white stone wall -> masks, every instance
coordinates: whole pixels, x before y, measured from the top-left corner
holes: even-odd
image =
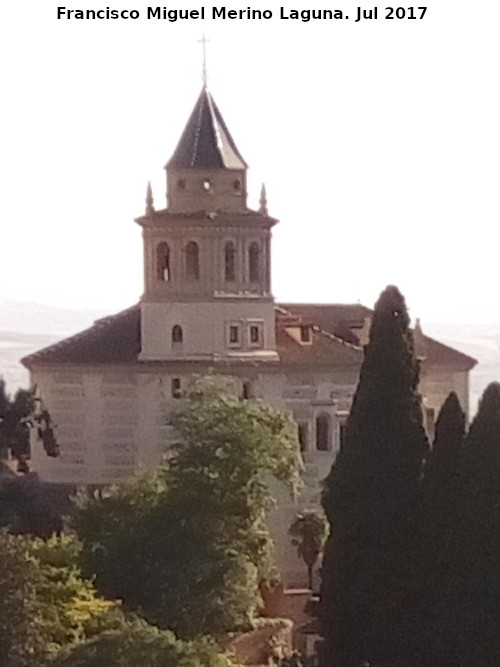
[[[142,335],[140,360],[147,360],[193,358],[211,360],[215,354],[219,357],[256,359],[261,358],[278,360],[275,348],[274,308],[271,300],[267,303],[232,300],[221,300],[212,302],[161,303],[149,302],[141,304]],[[249,329],[251,325],[261,326],[262,334],[261,343],[254,345],[250,342]],[[172,327],[179,324],[183,330],[183,344],[172,342]],[[232,325],[240,327],[240,342],[233,345],[229,339],[229,329]]]
[[[189,383],[193,366],[179,363],[169,363],[168,368],[142,369],[140,363],[129,367],[54,369],[36,372],[33,378],[56,424],[56,435],[61,447],[61,456],[56,459],[47,458],[40,443],[33,443],[33,467],[44,481],[58,483],[94,484],[115,483],[128,478],[137,470],[157,466],[178,438],[168,423],[168,414],[183,401],[172,397],[172,380],[179,377],[183,388]],[[288,530],[298,510],[319,506],[323,479],[327,476],[340,445],[340,429],[347,416],[357,380],[357,369],[333,372],[304,368],[285,371],[281,366],[246,371],[241,364],[235,372],[238,376],[236,386],[241,388],[244,381],[250,381],[253,395],[292,415],[298,423],[307,424],[308,438],[303,454],[304,466],[304,490],[295,500],[281,485],[274,484],[277,505],[271,516],[271,526],[275,544],[277,561],[286,585],[302,586],[306,583],[304,567],[291,545]],[[455,389],[463,402],[467,396],[467,374],[443,372],[422,379],[421,391],[426,393],[425,405],[434,407],[437,412],[451,389]],[[319,414],[327,414],[331,420],[329,451],[318,451],[316,445],[316,419]],[[204,335],[203,318],[199,318],[200,335]],[[208,367],[199,368],[199,375],[208,373]]]
[[[455,371],[449,368],[437,368],[427,369],[424,364],[421,374],[421,380],[419,386],[419,392],[424,398],[423,402],[424,408],[432,409],[436,420],[443,404],[450,392],[455,391],[460,402],[462,408],[467,416],[469,415],[469,373],[466,371]]]
[[[181,212],[214,211],[240,212],[246,210],[246,170],[231,170],[219,168],[189,169],[171,168],[167,174],[167,183],[168,205],[169,211],[173,213]]]

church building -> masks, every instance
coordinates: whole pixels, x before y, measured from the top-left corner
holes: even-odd
[[[278,559],[287,585],[303,584],[304,570],[289,542],[287,531],[299,507],[312,507],[319,502],[321,480],[326,476],[339,448],[357,381],[370,326],[371,310],[361,305],[276,304],[271,291],[271,233],[278,220],[269,215],[263,188],[258,211],[247,207],[247,167],[209,90],[204,86],[173,154],[166,166],[167,207],[157,210],[148,186],[145,214],[135,220],[142,229],[144,250],[144,293],[139,303],[120,313],[96,321],[91,328],[22,359],[54,419],[61,454],[58,458],[47,458],[38,446],[33,448],[32,466],[42,481],[59,484],[108,484],[129,478],[136,470],[157,466],[176,439],[166,417],[179,404],[190,377],[216,373],[233,377],[242,398],[258,397],[291,414],[296,422],[305,465],[306,486],[298,506],[283,495],[273,516]],[[428,432],[432,431],[435,416],[450,391],[456,390],[464,410],[468,411],[468,376],[475,360],[423,335],[418,322],[414,333],[422,370],[420,387]]]

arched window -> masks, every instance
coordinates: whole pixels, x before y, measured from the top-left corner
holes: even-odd
[[[171,279],[170,270],[170,252],[168,244],[166,242],[162,242],[157,245],[156,251],[156,274],[157,280],[167,282]]]
[[[258,282],[260,278],[259,253],[259,247],[256,242],[252,242],[249,247],[248,253],[249,269],[249,282]]]
[[[188,279],[195,280],[199,280],[199,250],[197,242],[190,241],[186,246],[185,252],[186,258],[186,275]]]
[[[316,449],[319,451],[326,451],[330,450],[330,417],[325,414],[319,414],[316,419]]]
[[[172,329],[172,343],[182,343],[183,341],[183,331],[181,326],[179,325],[174,325]]]
[[[225,281],[230,282],[235,281],[236,277],[235,264],[236,254],[235,247],[233,242],[230,241],[225,244]]]

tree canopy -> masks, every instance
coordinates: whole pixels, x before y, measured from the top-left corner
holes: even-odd
[[[97,588],[105,595],[121,598],[129,609],[139,610],[147,620],[175,631],[181,638],[192,638],[206,634],[219,635],[227,631],[248,626],[259,603],[258,580],[265,575],[269,561],[271,541],[265,519],[273,501],[269,483],[273,477],[295,489],[299,481],[300,457],[295,425],[279,412],[256,400],[243,401],[216,383],[205,382],[195,386],[181,410],[170,418],[183,443],[173,451],[164,470],[121,487],[102,497],[88,496],[80,501],[75,526],[84,543],[83,560],[86,572],[95,574]]]
[[[125,620],[119,627],[102,632],[82,643],[70,647],[60,653],[50,667],[232,667],[233,663],[226,655],[222,654],[216,645],[207,640],[200,640],[193,642],[179,641],[171,631],[162,631],[140,619]]]
[[[97,596],[92,583],[82,577],[76,562],[80,546],[74,537],[53,538],[47,541],[25,536],[16,536],[0,533],[0,651],[0,664],[4,667],[41,667],[64,646],[82,640],[85,634],[85,626],[91,620],[106,613],[114,604]]]

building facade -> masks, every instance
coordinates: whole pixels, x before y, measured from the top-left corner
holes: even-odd
[[[297,504],[278,489],[279,500],[273,519],[277,558],[287,585],[303,584],[304,569],[290,546],[287,530],[298,508],[318,505],[322,480],[328,472],[338,450],[363,358],[363,346],[368,338],[371,310],[360,305],[275,304],[271,290],[271,230],[278,221],[268,214],[264,189],[257,212],[247,207],[247,167],[209,91],[204,86],[173,155],[166,167],[167,207],[157,211],[148,186],[145,214],[135,220],[142,227],[144,250],[144,291],[140,303],[119,314],[99,320],[89,329],[23,359],[53,418],[62,453],[54,460],[34,448],[32,462],[42,481],[60,484],[108,484],[128,478],[137,470],[156,466],[177,438],[168,424],[168,415],[178,404],[191,377],[214,373],[234,377],[235,389],[245,397],[258,397],[291,414],[296,421],[305,465],[305,490]],[[457,392],[464,409],[468,410],[468,374],[475,360],[423,335],[418,324],[414,332],[422,369],[421,389],[428,431],[432,430],[434,417],[451,389]]]

